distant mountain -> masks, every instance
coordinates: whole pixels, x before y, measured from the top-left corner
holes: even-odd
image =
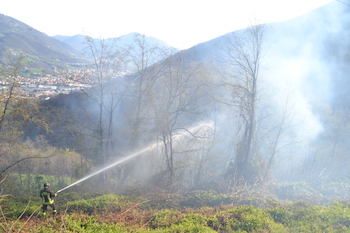
[[[71,36],[67,36],[57,35],[52,37],[63,42],[69,45],[73,48],[77,50],[82,53],[86,47],[85,40],[85,36],[83,35],[78,34],[78,35]]]
[[[6,53],[10,52],[11,53],[22,54],[31,61],[27,66],[42,69],[47,72],[51,72],[56,67],[62,67],[67,63],[71,64],[85,62],[78,50],[73,48],[67,44],[48,36],[21,22],[11,17],[1,14],[0,15],[0,63],[5,64]]]
[[[52,37],[56,39],[66,43],[69,45],[82,53],[86,52],[87,48],[86,44],[85,43],[86,36],[79,34],[77,35],[71,36],[67,36],[57,35]],[[125,35],[124,35],[118,38],[107,38],[105,39],[107,43],[110,41],[118,41],[114,44],[117,46],[124,47],[126,48],[130,46],[135,46],[135,38],[138,36],[142,36],[142,35],[138,33],[134,33],[136,32]],[[179,50],[170,45],[163,41],[153,37],[145,36],[145,39],[147,43],[151,46],[157,46],[165,48],[173,49],[179,51]],[[97,42],[101,40],[101,38],[95,38],[93,39]]]
[[[126,49],[130,53],[129,55],[133,56],[137,56],[142,53],[141,48],[139,42],[144,43],[145,49],[155,48],[159,48],[163,49],[164,53],[152,53],[152,59],[148,60],[148,66],[152,65],[164,59],[164,54],[174,54],[181,50],[171,46],[165,42],[156,38],[147,36],[137,33],[131,33],[117,38],[105,38],[107,39],[99,38],[93,38],[95,45],[99,45],[102,40],[105,45],[113,45],[113,47],[118,48],[122,50]],[[78,50],[82,54],[88,58],[91,53],[89,48],[86,43],[86,36],[83,35],[67,36],[58,35],[53,37],[65,43]],[[136,68],[132,61],[128,62],[130,63],[124,65],[124,72],[133,72]]]

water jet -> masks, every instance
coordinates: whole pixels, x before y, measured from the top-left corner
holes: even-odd
[[[57,191],[57,193],[59,193],[69,188],[86,180],[98,174],[115,166],[133,158],[142,154],[145,152],[150,150],[156,147],[159,144],[156,142],[130,155],[111,164],[87,176],[63,188]],[[203,127],[205,127],[212,128],[212,124],[206,123],[201,123],[196,126],[194,126],[186,130],[181,131],[175,135],[174,134],[173,140],[174,140],[178,142],[182,139],[187,135],[193,135],[193,132],[195,132]]]

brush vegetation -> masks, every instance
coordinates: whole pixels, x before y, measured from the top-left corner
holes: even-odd
[[[264,207],[258,207],[252,204],[254,198],[250,199],[251,204],[239,205],[237,197],[228,195],[224,197],[212,191],[203,191],[185,195],[178,195],[174,197],[173,193],[154,194],[149,196],[144,196],[105,194],[81,194],[73,192],[59,195],[56,202],[58,206],[59,214],[54,217],[43,217],[40,213],[41,204],[38,197],[31,197],[30,201],[26,198],[17,198],[10,196],[1,196],[1,218],[0,229],[4,232],[130,232],[350,232],[350,202],[334,202],[326,206],[313,205],[305,201],[281,202],[274,199],[263,199]],[[166,203],[162,202],[166,198],[174,207],[170,208]],[[201,198],[199,206],[198,201],[192,205],[184,206],[185,203],[191,203]],[[219,199],[226,204],[214,205]],[[254,201],[263,201],[259,199]]]

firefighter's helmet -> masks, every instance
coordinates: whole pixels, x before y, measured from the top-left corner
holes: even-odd
[[[51,183],[45,182],[44,184],[44,188],[49,188],[50,184]]]

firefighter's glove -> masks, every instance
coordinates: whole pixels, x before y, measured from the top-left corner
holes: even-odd
[[[56,196],[59,194],[56,192],[55,195]]]

